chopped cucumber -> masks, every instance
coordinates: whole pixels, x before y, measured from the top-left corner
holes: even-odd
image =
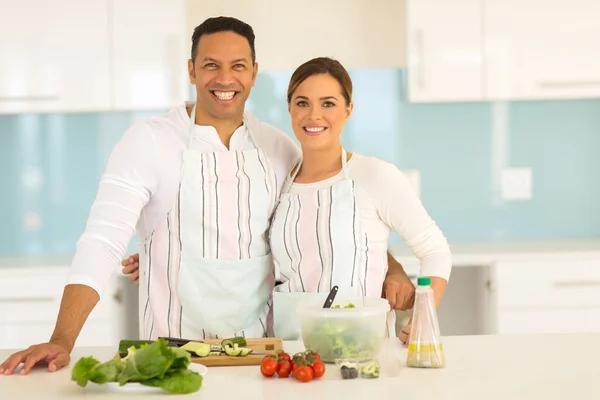
[[[234,342],[233,346],[229,345],[223,345],[225,353],[230,356],[240,356],[241,352],[241,350],[238,344]]]
[[[204,357],[208,356],[211,351],[211,346],[210,344],[195,342],[189,342],[179,348],[183,349],[181,350],[185,350],[189,352],[194,353],[200,357]]]
[[[119,354],[120,358],[126,357],[128,354],[128,349],[132,347],[136,349],[138,349],[143,345],[148,345],[154,342],[155,341],[143,340],[121,340],[119,343]]]
[[[244,347],[247,346],[247,342],[245,338],[243,337],[237,337],[233,338],[230,338],[222,340],[221,345],[224,350],[227,346],[234,347],[234,344],[236,344],[240,347]]]
[[[369,364],[367,365],[362,367],[361,372],[361,377],[364,378],[371,379],[380,377],[379,376],[379,366],[376,364]]]
[[[241,351],[240,356],[246,356],[252,353],[253,351],[253,349],[245,347],[240,348]]]

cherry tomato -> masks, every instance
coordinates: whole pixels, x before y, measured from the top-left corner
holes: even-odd
[[[314,375],[314,372],[312,368],[308,366],[299,366],[294,373],[294,375],[299,381],[304,382],[308,382],[313,379]]]
[[[292,369],[291,364],[289,361],[283,361],[279,363],[277,373],[280,377],[285,378],[289,377],[291,373]]]
[[[266,356],[263,360],[261,364],[261,371],[262,375],[266,377],[270,377],[272,376],[277,372],[278,366],[277,360],[274,358]]]
[[[285,361],[291,361],[291,358],[289,354],[284,352],[281,352],[277,354],[278,357],[280,362]]]
[[[317,378],[321,377],[324,375],[325,371],[325,365],[322,361],[318,360],[313,363],[312,368],[314,371],[314,377]]]

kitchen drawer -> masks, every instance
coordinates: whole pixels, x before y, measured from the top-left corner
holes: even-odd
[[[527,310],[517,310],[503,311],[498,314],[498,319],[497,334],[504,334],[565,333],[575,333],[600,332],[600,308],[578,309],[570,309],[549,309]]]
[[[45,301],[52,299],[60,298],[67,281],[67,275],[66,271],[57,272],[34,268],[22,268],[24,269],[5,270],[1,271],[0,280],[0,300],[5,302],[14,299],[24,298],[31,302],[34,299],[38,301]]]
[[[17,299],[0,298],[0,323],[43,322],[55,322],[58,314],[61,298],[43,297],[34,295],[28,298],[23,296]],[[89,316],[88,320],[117,318],[116,314],[118,311],[113,296],[104,296],[98,303]]]
[[[35,322],[33,323],[22,323],[0,324],[0,348],[5,349],[24,349],[32,345],[47,342],[51,336],[55,326],[54,322]],[[119,340],[118,325],[110,323],[112,321],[99,321],[88,321],[84,326],[76,342],[76,346],[81,347],[106,346],[116,346]]]
[[[557,308],[572,307],[576,308],[591,307],[600,307],[600,260],[591,260],[579,261],[575,260],[568,262],[523,262],[497,263],[494,268],[494,285],[497,295],[498,309],[543,308]]]

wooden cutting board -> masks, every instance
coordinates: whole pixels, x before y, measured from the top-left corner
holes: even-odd
[[[219,356],[196,357],[192,355],[191,360],[192,362],[204,365],[208,367],[217,366],[233,366],[256,365],[260,365],[266,354],[255,355],[253,354],[243,357],[228,356],[223,354]],[[246,347],[252,348],[255,351],[270,354],[274,354],[284,349],[283,348],[282,338],[248,338]],[[201,340],[205,343],[213,345],[220,345],[222,340]]]

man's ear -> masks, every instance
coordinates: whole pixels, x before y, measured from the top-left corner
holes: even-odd
[[[191,84],[195,84],[196,83],[195,80],[196,80],[195,75],[195,67],[194,63],[190,58],[188,61],[188,69],[189,79]]]

